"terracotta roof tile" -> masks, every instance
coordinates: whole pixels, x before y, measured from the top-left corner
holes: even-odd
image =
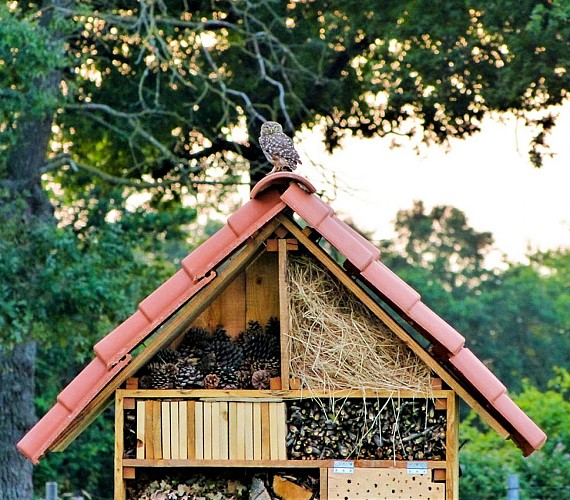
[[[269,187],[283,185],[287,187],[293,182],[298,183],[305,190],[310,193],[315,193],[316,189],[307,179],[300,175],[289,172],[275,172],[266,176],[255,185],[250,194],[250,198],[254,199],[262,192],[268,189]]]
[[[465,338],[451,326],[422,302],[417,302],[413,307],[408,310],[408,316],[419,328],[430,336],[430,341],[439,345],[446,349],[448,356],[451,356],[459,352],[463,347],[465,343]]]
[[[328,217],[334,215],[334,211],[331,206],[322,201],[318,196],[308,193],[293,182],[288,189],[283,194],[281,198],[285,203],[304,219],[314,228],[318,227],[320,223]]]
[[[279,194],[275,189],[263,193],[243,206],[228,219],[228,224],[222,228],[207,240],[182,261],[182,266],[191,278],[195,281],[201,278],[249,237],[273,218],[286,207],[280,199]]]
[[[506,393],[506,388],[484,364],[467,348],[463,348],[449,359],[450,363],[462,374],[466,376],[470,383],[491,403],[495,401],[500,396]]]
[[[407,312],[418,303],[421,297],[416,291],[400,278],[381,262],[375,262],[361,272],[362,277],[375,288],[378,293],[388,301],[391,305],[395,306],[402,311]]]
[[[494,401],[493,405],[499,412],[517,431],[511,437],[512,439],[523,452],[526,457],[536,450],[541,448],[545,442],[547,438],[546,434],[511,400],[505,393]]]
[[[122,361],[114,366],[111,370],[107,370],[105,363],[97,358],[90,362],[78,376],[60,393],[54,406],[20,441],[16,447],[36,465],[44,453],[69,426],[85,406],[130,362],[130,356],[126,356]]]
[[[108,368],[112,366],[139,344],[158,327],[187,300],[210,282],[216,276],[213,274],[208,276],[197,283],[193,284],[184,270],[180,270],[157,290],[162,290],[160,296],[154,292],[139,305],[139,310],[101,340],[94,347],[95,354],[106,363]],[[150,298],[157,301],[155,307],[143,309],[143,304],[154,305]]]

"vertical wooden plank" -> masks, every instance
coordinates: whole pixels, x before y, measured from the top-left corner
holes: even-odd
[[[269,403],[269,411],[270,417],[269,421],[270,433],[270,460],[278,460],[279,454],[278,414],[277,403]]]
[[[137,400],[136,405],[136,436],[137,440],[136,451],[136,459],[145,459],[145,422],[146,424],[145,415],[145,400]]]
[[[170,402],[161,402],[161,413],[162,435],[162,459],[171,459],[171,439],[170,426],[171,422],[170,415]]]
[[[286,421],[286,405],[283,401],[282,403],[276,403],[277,409],[277,437],[278,441],[277,445],[278,449],[278,460],[287,460],[286,443],[286,436],[287,432]]]
[[[210,330],[221,324],[223,325],[230,336],[236,336],[246,328],[245,314],[246,290],[246,276],[244,271],[232,282],[226,288],[194,322],[194,326],[200,326]]]
[[[126,499],[125,482],[123,476],[123,465],[124,443],[124,417],[123,398],[118,391],[116,392],[115,401],[115,446],[114,469],[114,498],[120,500]]]
[[[261,407],[262,403],[254,402],[253,405],[253,419],[252,423],[253,429],[253,460],[262,460],[262,428]]]
[[[220,460],[220,429],[221,425],[220,420],[220,403],[216,401],[211,403],[211,458],[215,460]]]
[[[220,428],[220,458],[228,460],[229,456],[229,451],[228,428],[228,402],[220,402],[219,412]]]
[[[179,424],[179,402],[170,402],[171,436],[171,459],[180,459],[179,448],[180,439]]]
[[[238,439],[237,414],[238,402],[229,402],[228,407],[229,445],[229,460],[237,460],[238,452],[238,444],[237,446]]]
[[[153,439],[154,459],[162,459],[162,421],[161,402],[157,400],[153,400],[151,404],[152,408],[152,435]]]
[[[249,402],[240,403],[244,406],[244,444],[245,460],[253,460],[254,453],[253,444],[253,403]]]
[[[324,467],[319,469],[320,474],[319,475],[319,487],[320,495],[319,495],[321,500],[325,500],[328,499],[328,473],[329,469]]]
[[[262,456],[262,460],[268,460],[271,458],[270,449],[270,403],[264,401],[261,405],[261,430],[262,445],[261,450]]]
[[[287,241],[281,238],[278,242],[278,287],[279,295],[280,327],[281,374],[281,387],[285,390],[289,390],[289,346],[290,342],[289,333],[289,314],[288,293],[286,277],[287,269]]]
[[[188,405],[188,401],[179,401],[179,426],[180,430],[179,437],[179,459],[188,459],[188,410],[187,412]]]
[[[277,256],[275,253],[265,252],[246,270],[246,323],[252,320],[258,321],[263,325],[267,324],[268,320],[272,317],[279,317],[279,294],[278,279]]]
[[[147,400],[145,407],[145,459],[154,459],[154,442],[153,429],[154,431],[153,421],[152,400]]]
[[[245,435],[245,409],[244,404],[240,402],[241,403],[236,403],[237,407],[237,422],[236,426],[237,434],[236,438],[237,440],[237,452],[236,459],[241,460],[245,459],[245,441],[244,437]]]
[[[446,442],[446,483],[445,487],[447,499],[455,499],[459,498],[459,441],[458,437],[459,433],[459,404],[458,395],[453,391],[449,391],[449,396],[447,402],[447,419]]]
[[[204,459],[204,420],[203,409],[204,403],[200,402],[195,402],[195,459]]]
[[[188,432],[188,459],[193,459],[197,458],[196,453],[196,431],[195,408],[196,404],[195,401],[187,401],[187,410]]]
[[[212,402],[203,402],[203,440],[204,454],[203,458],[207,460],[212,458]]]

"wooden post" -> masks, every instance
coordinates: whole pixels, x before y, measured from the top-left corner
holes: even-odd
[[[278,272],[279,294],[280,328],[281,373],[281,386],[283,390],[289,390],[289,346],[290,342],[289,335],[289,312],[287,282],[287,240],[281,238],[278,242]]]
[[[459,432],[459,399],[456,393],[453,391],[447,399],[447,419],[446,442],[446,460],[447,464],[446,473],[446,499],[453,500],[459,499]]]
[[[125,482],[123,476],[123,465],[124,443],[124,419],[123,396],[116,392],[115,405],[115,447],[114,470],[114,500],[124,500],[126,496]]]

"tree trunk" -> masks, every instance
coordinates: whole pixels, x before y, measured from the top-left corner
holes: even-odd
[[[36,341],[28,339],[9,350],[0,345],[0,499],[33,499],[33,465],[18,452],[16,444],[35,422],[34,393],[34,370],[36,358]],[[24,204],[14,206],[23,207],[21,213],[10,213],[25,231],[29,224],[43,223],[55,225],[52,206],[41,184],[41,170],[44,165],[48,148],[55,109],[46,109],[43,116],[20,116],[17,120],[17,137],[15,143],[7,152],[7,178],[2,180],[2,184],[9,189],[12,199],[25,200]],[[58,95],[61,78],[61,72],[55,68],[50,74],[34,82],[37,91],[54,97]],[[51,22],[56,15],[54,7],[60,4],[62,0],[48,0],[43,4],[44,10],[40,24],[46,28],[51,30]],[[55,50],[62,37],[56,21],[51,32]]]
[[[0,347],[0,495],[1,499],[31,499],[33,495],[32,472],[33,465],[17,451],[16,444],[35,422],[33,391],[34,369],[37,345],[33,342],[17,345],[12,351],[6,352]]]

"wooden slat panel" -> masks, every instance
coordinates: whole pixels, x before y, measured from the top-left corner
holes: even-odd
[[[196,459],[204,459],[204,416],[203,411],[204,403],[200,402],[195,402],[195,455]]]
[[[228,435],[229,441],[229,460],[237,460],[238,452],[237,448],[238,448],[237,442],[238,440],[237,415],[237,402],[228,402],[228,423],[229,431]]]
[[[220,428],[220,459],[229,459],[229,439],[228,432],[229,428],[228,415],[228,402],[219,402]]]
[[[269,403],[269,409],[270,445],[270,460],[279,460],[279,436],[278,423],[277,423],[279,416],[278,414],[277,403]]]
[[[286,436],[287,432],[286,419],[286,403],[274,403],[277,407],[277,435],[278,441],[277,445],[278,449],[278,460],[287,460],[286,443]]]
[[[220,430],[221,426],[220,417],[220,402],[212,402],[211,405],[211,458],[215,460],[220,459]]]
[[[171,424],[170,415],[170,402],[161,402],[161,412],[162,434],[162,458],[167,459],[171,459],[171,443],[170,422]]]
[[[197,458],[196,453],[196,432],[195,409],[196,401],[187,401],[187,411],[188,433],[188,458],[191,459]]]
[[[237,407],[236,430],[236,437],[237,443],[236,448],[237,450],[236,459],[241,460],[245,459],[245,441],[244,437],[245,433],[245,409],[242,403],[236,403]]]
[[[188,459],[188,412],[187,410],[188,406],[187,401],[180,401],[179,404],[179,424],[180,428],[179,441],[179,453],[180,459]]]
[[[203,444],[204,454],[203,458],[206,460],[212,459],[212,402],[203,402]]]
[[[209,330],[213,330],[217,325],[223,325],[231,337],[236,336],[245,329],[246,325],[245,317],[246,287],[246,277],[245,272],[236,277],[221,294],[196,320],[194,325],[203,327]]]
[[[145,414],[145,401],[137,401],[136,406],[136,436],[137,440],[136,451],[136,459],[145,459],[145,425],[146,421]]]
[[[253,429],[253,460],[262,460],[262,428],[261,407],[262,403],[257,403],[253,402],[253,419],[252,423]]]
[[[247,281],[246,290],[246,323],[252,320],[258,321],[264,326],[271,317],[279,317],[279,296],[278,279],[277,254],[266,252],[250,266],[246,271],[246,277]]]
[[[262,446],[261,450],[262,454],[262,460],[271,460],[270,445],[270,403],[264,402],[261,405],[261,420]]]
[[[171,433],[171,459],[180,459],[179,447],[180,449],[180,437],[179,414],[179,402],[170,402],[170,411]]]
[[[162,426],[161,421],[162,419],[161,402],[155,399],[152,403],[152,437],[154,453],[154,459],[163,459],[162,450]]]
[[[244,434],[243,436],[244,442],[245,460],[253,460],[254,456],[253,429],[253,403],[245,402],[239,404],[243,405],[244,409]]]
[[[154,429],[153,418],[153,408],[152,410],[153,401],[148,400],[150,401],[146,401],[145,418],[145,458],[150,459],[155,458],[154,449],[154,437],[153,433]]]

